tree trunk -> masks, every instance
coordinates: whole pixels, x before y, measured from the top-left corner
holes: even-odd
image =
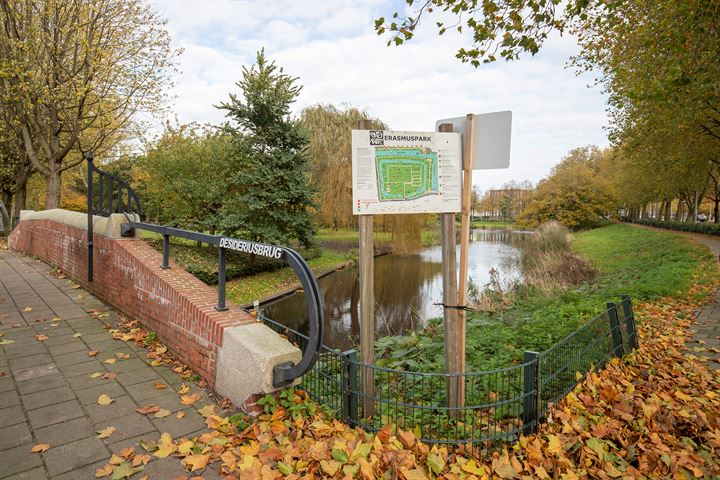
[[[46,197],[45,208],[47,209],[60,208],[61,184],[61,171],[59,169],[50,171],[50,174],[45,176],[46,186]]]
[[[16,225],[19,220],[20,211],[26,209],[27,193],[27,182],[31,169],[28,165],[27,169],[22,167],[15,177],[15,193],[11,217],[11,224]]]
[[[678,204],[674,220],[676,222],[680,222],[682,219],[683,211],[684,207],[683,202],[682,200],[678,200]]]
[[[696,206],[695,199],[690,197],[690,201],[688,203],[688,214],[686,220],[689,223],[694,222],[695,218],[695,210]]]
[[[647,214],[646,205],[644,204],[641,209],[640,211],[639,218],[641,219],[645,219]]]
[[[663,220],[668,222],[671,221],[672,215],[672,200],[670,199],[666,199],[665,202],[665,210]]]

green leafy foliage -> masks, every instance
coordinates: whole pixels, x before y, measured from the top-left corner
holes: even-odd
[[[709,235],[720,236],[720,225],[712,223],[707,223],[685,222],[687,223],[666,221],[655,219],[640,219],[634,222],[636,223],[659,228],[705,234]]]
[[[284,73],[280,67],[266,59],[264,50],[257,53],[257,65],[243,68],[243,78],[238,82],[243,98],[231,94],[229,102],[220,105],[232,123],[227,129],[233,136],[233,170],[230,175],[226,202],[221,210],[222,228],[231,234],[240,233],[249,240],[285,245],[298,242],[306,248],[313,244],[314,229],[310,209],[315,206],[312,199],[314,191],[309,182],[310,164],[307,152],[308,140],[306,132],[298,122],[290,117],[290,109],[301,89],[296,79]]]

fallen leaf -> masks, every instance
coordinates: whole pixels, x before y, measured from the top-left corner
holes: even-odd
[[[202,416],[206,418],[214,414],[215,414],[215,405],[213,404],[209,404],[199,409],[198,411]]]
[[[119,455],[123,458],[128,459],[135,453],[135,449],[132,447],[127,447],[123,449],[122,449]]]
[[[145,466],[134,467],[128,462],[124,462],[113,469],[113,473],[112,480],[120,480],[132,476],[133,474],[143,470]]]
[[[81,337],[82,335],[82,333],[78,332],[74,334],[73,337]]]
[[[120,352],[118,352],[114,355],[119,359],[127,359],[131,356],[130,355]]]
[[[163,418],[169,416],[171,413],[171,411],[166,409],[162,409],[162,408],[155,413],[154,417],[157,418]]]
[[[4,371],[0,371],[0,377],[2,377],[6,375],[6,372]]]
[[[100,478],[105,477],[109,475],[113,472],[113,467],[111,464],[107,464],[102,468],[97,468],[95,474],[95,478]]]
[[[145,465],[146,465],[150,462],[151,458],[151,456],[146,454],[139,454],[134,457],[132,461],[132,465],[135,467],[139,466],[140,464]]]
[[[168,388],[168,385],[161,382],[157,382],[154,384],[154,388],[159,390]]]
[[[36,334],[34,337],[36,340],[41,341],[47,340],[49,337],[43,334]]]
[[[95,372],[89,375],[93,379],[101,377],[103,374],[100,372]]]
[[[2,340],[1,342],[0,340],[0,345],[6,345],[11,344],[16,342],[13,340]]]
[[[189,392],[190,390],[189,386],[182,384],[180,389],[178,391],[179,394],[185,394]]]
[[[98,404],[104,406],[111,404],[114,400],[106,394],[102,394],[98,397],[97,402]]]
[[[182,411],[180,411],[176,413],[176,418],[181,419],[185,417],[185,413]]]
[[[191,405],[197,402],[201,397],[200,393],[196,393],[194,394],[181,396],[181,403],[185,405]]]
[[[189,467],[190,471],[194,471],[202,469],[206,467],[210,457],[209,455],[199,455],[190,455],[185,458],[182,463]]]
[[[116,427],[110,426],[96,432],[98,433],[97,437],[102,439],[107,438],[111,435],[116,431]]]
[[[166,432],[161,434],[161,437],[158,445],[158,449],[154,452],[154,456],[161,458],[165,458],[174,452],[176,448],[170,435]]]
[[[31,307],[26,307],[22,310],[25,312],[30,312],[34,309]]]
[[[112,358],[109,358],[103,361],[105,362],[103,363],[108,364],[112,364],[116,363],[116,359]]]
[[[46,451],[50,448],[50,444],[37,444],[31,448],[31,453],[41,453]]]
[[[117,373],[113,372],[108,372],[103,375],[103,379],[111,380],[117,377]]]
[[[143,415],[145,415],[158,412],[161,408],[157,405],[146,405],[144,406],[136,409],[137,412]]]
[[[90,357],[94,357],[98,355],[99,353],[99,351],[88,351],[87,354]]]

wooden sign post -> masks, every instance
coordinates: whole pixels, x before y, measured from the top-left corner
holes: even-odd
[[[443,304],[445,363],[445,372],[451,374],[464,374],[464,351],[465,333],[464,324],[460,326],[457,306],[458,304],[455,221],[455,213],[441,213],[442,270],[443,274]],[[447,392],[447,404],[449,408],[459,410],[451,410],[450,415],[455,416],[460,414],[460,409],[464,404],[464,375],[452,375],[447,378],[446,386]],[[438,130],[442,132],[452,132],[454,127],[450,124],[440,124]],[[462,343],[463,349],[458,348]]]
[[[374,365],[375,313],[374,284],[374,254],[373,231],[373,215],[358,215],[359,235],[359,282],[360,294],[359,303],[361,362],[367,365]],[[363,404],[362,413],[362,418],[368,418],[374,416],[374,396],[375,392],[374,375],[374,369],[370,367],[362,367]],[[372,129],[370,120],[363,119],[358,122],[358,130],[368,130]]]

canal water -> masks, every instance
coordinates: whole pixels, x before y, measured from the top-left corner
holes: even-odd
[[[442,281],[441,246],[433,246],[411,254],[390,254],[375,258],[376,337],[404,334],[423,326],[428,320],[442,315],[442,308],[434,304],[442,302]],[[358,271],[356,267],[337,271],[322,278],[318,282],[323,300],[325,318],[323,343],[331,347],[341,349],[351,348],[359,343],[359,294]],[[498,270],[502,282],[511,282],[521,277],[516,262],[519,252],[519,247],[527,236],[528,232],[504,230],[476,229],[471,232],[471,242],[469,248],[469,275],[473,282],[481,288],[490,281],[490,270]],[[260,307],[264,315],[302,333],[307,333],[307,315],[304,294],[297,292]]]

